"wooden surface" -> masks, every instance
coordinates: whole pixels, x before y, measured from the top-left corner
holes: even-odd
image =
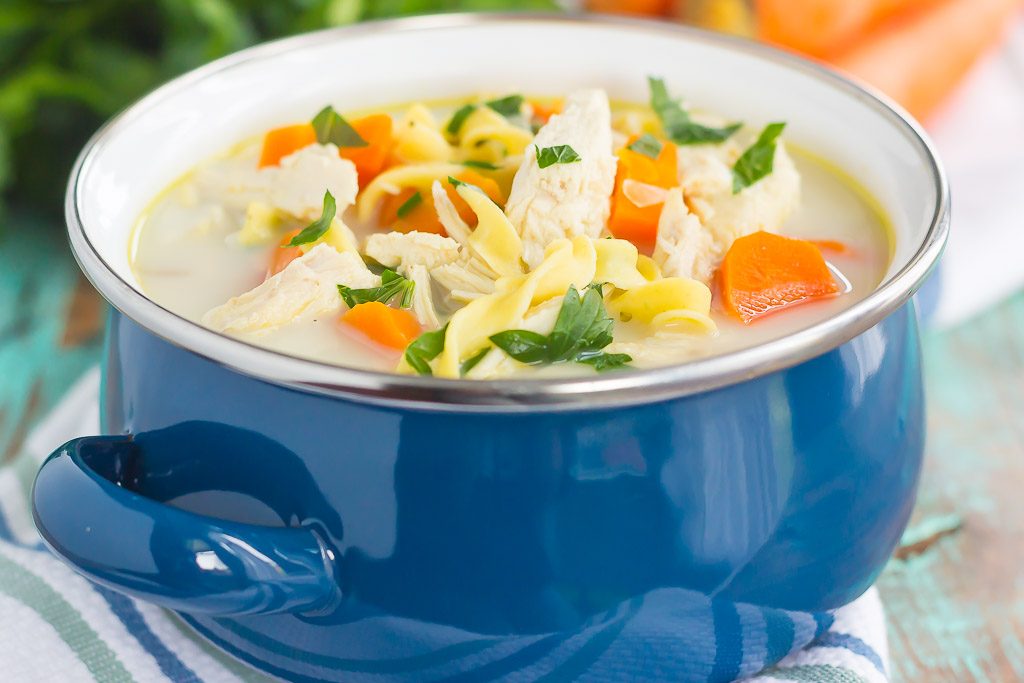
[[[1024,293],[959,329],[925,336],[926,379],[929,402],[928,456],[915,518],[900,551],[881,578],[880,587],[888,612],[894,681],[1024,681],[1024,389]],[[103,306],[80,275],[64,244],[64,235],[38,221],[20,217],[7,223],[19,227],[0,236],[0,459],[11,460],[28,430],[83,371],[98,360]]]

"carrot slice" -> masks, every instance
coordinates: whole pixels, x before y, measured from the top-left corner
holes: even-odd
[[[260,158],[258,164],[259,168],[278,165],[281,159],[317,141],[315,132],[311,124],[306,123],[287,126],[274,129],[265,134]]]
[[[378,221],[383,228],[390,229],[405,233],[413,231],[434,233],[445,236],[447,234],[436,213],[432,198],[424,192],[420,192],[420,201],[402,216],[398,216],[399,209],[419,192],[414,188],[406,188],[396,195],[388,195],[382,202]]]
[[[563,107],[563,102],[559,100],[547,103],[531,100],[530,102],[533,112],[532,117],[535,122],[541,124],[547,123],[552,116],[561,112]]]
[[[438,217],[432,196],[429,192],[419,191],[420,201],[402,215],[398,215],[399,209],[417,193],[417,189],[407,188],[397,194],[387,196],[382,202],[378,220],[382,227],[405,233],[413,231],[428,232],[447,236],[446,232]],[[493,201],[500,206],[504,204],[504,198],[500,187],[496,181],[471,170],[466,170],[454,177],[458,180],[477,186]],[[445,190],[462,219],[472,227],[477,223],[476,215],[451,184],[446,182]]]
[[[747,324],[768,312],[811,298],[837,293],[840,289],[817,246],[807,241],[783,237],[762,230],[734,240],[721,265],[719,279],[724,308]]]
[[[877,87],[900,103],[918,118],[924,118],[938,107],[976,61],[995,44],[1019,8],[1019,0],[945,0],[933,8],[907,15],[898,15],[847,50],[829,57],[833,64]]]
[[[357,329],[374,342],[399,350],[403,349],[420,334],[421,328],[415,316],[407,310],[392,308],[381,302],[374,301],[358,304],[347,311],[341,317],[341,321]]]
[[[268,269],[267,278],[279,273],[295,259],[303,255],[303,250],[299,246],[292,247],[286,246],[302,229],[295,229],[285,234],[279,243],[279,247],[274,250],[271,256],[271,261]]]
[[[467,170],[455,176],[456,179],[480,188],[491,200],[500,206],[504,205],[505,199],[497,182],[493,179],[482,175],[472,170]],[[462,198],[451,183],[445,183],[446,192],[463,220],[473,228],[477,223],[476,214]]]
[[[351,121],[350,125],[368,144],[362,147],[344,147],[339,149],[339,154],[344,158],[351,160],[356,166],[360,188],[364,187],[383,170],[390,154],[393,145],[392,120],[389,114],[376,114]]]
[[[624,181],[630,180],[666,189],[678,186],[677,147],[669,142],[662,142],[662,148],[656,159],[625,147],[618,153],[618,169],[611,204],[611,213],[609,221],[609,229],[615,237],[629,240],[642,247],[650,246],[655,240],[662,207],[661,203],[639,206],[629,199],[623,188]],[[635,142],[637,135],[627,143]]]

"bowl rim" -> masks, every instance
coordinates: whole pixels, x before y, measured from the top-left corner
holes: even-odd
[[[868,330],[909,300],[937,263],[947,240],[949,224],[949,193],[947,177],[931,141],[921,127],[906,111],[883,95],[820,64],[754,41],[665,22],[598,15],[527,13],[454,13],[383,20],[325,29],[259,44],[219,59],[181,75],[150,92],[107,121],[88,141],[72,168],[65,199],[66,222],[73,253],[86,276],[112,306],[156,336],[239,373],[298,390],[386,406],[430,410],[481,412],[545,412],[617,407],[656,402],[696,394],[747,381],[804,362],[829,351]],[[926,158],[937,201],[924,239],[907,263],[862,300],[836,314],[792,334],[751,347],[675,365],[585,377],[532,379],[467,380],[404,375],[328,364],[275,351],[210,330],[159,305],[129,284],[104,260],[86,232],[80,205],[81,181],[108,140],[167,97],[212,75],[296,49],[374,33],[414,32],[471,26],[538,22],[585,26],[602,26],[653,32],[741,51],[808,75],[829,87],[841,89],[892,122]]]

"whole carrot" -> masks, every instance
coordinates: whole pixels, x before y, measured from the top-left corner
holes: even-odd
[[[758,35],[764,40],[813,56],[823,57],[848,45],[866,32],[872,27],[897,14],[913,12],[938,3],[942,0],[754,0],[758,21]]]
[[[918,118],[927,117],[945,98],[982,54],[997,42],[1011,18],[1021,7],[1020,0],[944,0],[933,7],[907,15],[898,15],[846,50],[828,58],[834,65],[878,88],[896,100]]]

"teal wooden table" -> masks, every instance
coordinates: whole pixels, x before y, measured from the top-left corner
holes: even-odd
[[[1024,679],[1024,444],[1024,298],[1024,293],[961,328],[926,335],[925,362],[929,409],[928,457],[915,518],[897,555],[881,578],[880,588],[888,613],[893,675],[895,681],[1015,681]],[[80,275],[67,250],[62,233],[43,222],[21,216],[10,219],[0,241],[0,460],[6,462],[15,457],[26,434],[84,370],[98,361],[104,305]]]

